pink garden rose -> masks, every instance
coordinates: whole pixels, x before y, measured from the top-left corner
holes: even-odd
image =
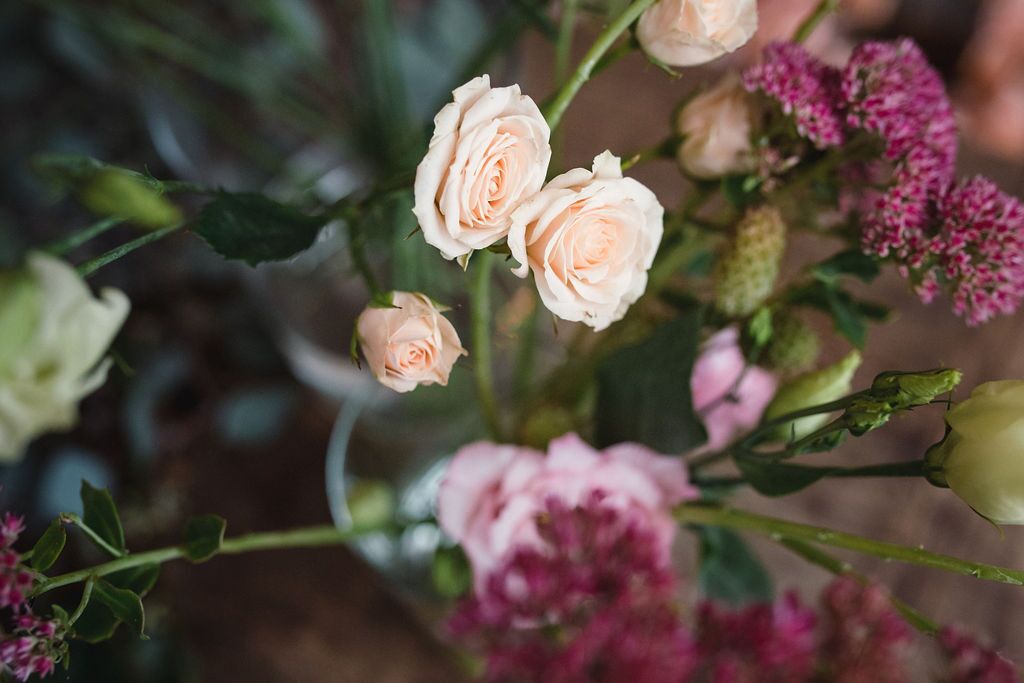
[[[757,425],[767,405],[771,400],[777,387],[777,380],[773,374],[756,366],[748,368],[737,388],[736,383],[745,367],[744,356],[738,344],[738,332],[733,326],[720,331],[706,341],[695,364],[691,378],[691,389],[694,408],[700,415],[707,429],[708,440],[704,448],[708,450],[717,450],[725,446],[739,434]],[[728,394],[736,386],[733,396]]]
[[[462,546],[472,564],[477,592],[482,590],[490,573],[519,546],[537,547],[541,545],[537,529],[537,516],[546,510],[546,501],[553,496],[572,507],[583,504],[594,491],[605,493],[603,503],[644,518],[645,526],[657,534],[667,562],[676,526],[670,513],[671,507],[683,501],[698,498],[699,492],[689,483],[686,467],[680,458],[662,456],[638,444],[624,443],[599,451],[587,444],[577,434],[570,433],[551,441],[547,454],[523,447],[482,442],[467,445],[458,451],[449,466],[438,495],[438,517],[442,529]]]

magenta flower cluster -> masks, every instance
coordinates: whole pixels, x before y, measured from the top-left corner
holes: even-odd
[[[949,683],[1017,683],[1020,679],[1016,667],[996,652],[982,646],[969,635],[954,627],[944,627],[938,635],[939,642],[949,661]]]
[[[1024,297],[1024,218],[1017,200],[1000,192],[991,181],[979,178],[955,184],[957,134],[954,113],[941,78],[912,39],[889,42],[868,42],[859,46],[841,71],[822,64],[796,44],[775,44],[766,49],[764,63],[747,70],[744,76],[748,89],[765,93],[794,118],[799,133],[820,148],[867,140],[881,140],[883,164],[857,160],[844,170],[847,180],[860,175],[867,185],[855,203],[863,223],[862,245],[866,252],[894,260],[926,303],[944,289],[952,296],[954,311],[973,326],[1018,309]],[[888,185],[884,190],[869,187],[877,183]]]
[[[19,681],[24,681],[34,675],[42,677],[53,673],[55,665],[62,655],[63,645],[62,629],[58,622],[43,619],[33,614],[27,602],[27,598],[33,584],[33,574],[23,566],[21,555],[12,548],[24,528],[23,519],[7,512],[0,523],[0,608],[9,611],[9,615],[5,615],[8,629],[0,629],[0,672],[9,674]]]

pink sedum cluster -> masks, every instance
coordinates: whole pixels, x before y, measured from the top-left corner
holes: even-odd
[[[823,63],[808,53],[802,46],[792,43],[771,43],[764,51],[763,62],[745,70],[743,76],[744,85],[750,93],[760,91],[779,104],[784,113],[793,117],[799,133],[820,149],[841,146],[845,140],[843,118],[838,106],[840,91],[840,74],[838,70]]]
[[[1019,683],[1019,675],[1015,666],[996,652],[979,644],[973,637],[953,627],[944,627],[938,635],[938,640],[949,661],[949,683]]]
[[[17,611],[23,607],[28,593],[32,589],[33,579],[32,574],[21,565],[21,556],[12,547],[20,534],[24,529],[23,519],[10,513],[6,513],[0,525],[0,609],[7,608]]]

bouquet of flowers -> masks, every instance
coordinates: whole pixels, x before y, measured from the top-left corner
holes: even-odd
[[[963,393],[957,368],[897,368],[855,385],[869,324],[889,319],[889,307],[859,297],[850,286],[893,266],[925,304],[941,299],[971,327],[1017,311],[1024,299],[1024,206],[985,177],[957,178],[957,127],[942,79],[911,39],[861,43],[843,66],[824,63],[802,45],[837,2],[821,0],[788,42],[770,43],[757,61],[685,96],[664,138],[637,152],[596,149],[590,168],[561,168],[562,119],[579,91],[613,62],[637,49],[669,76],[731,53],[754,37],[758,23],[756,0],[635,0],[591,7],[563,0],[554,25],[540,4],[540,18],[557,40],[556,90],[545,98],[475,73],[436,114],[428,144],[390,174],[332,202],[282,202],[259,192],[231,192],[65,155],[41,155],[38,168],[72,189],[102,220],[59,241],[19,254],[0,270],[0,457],[16,460],[35,437],[75,425],[78,403],[104,383],[113,363],[107,351],[130,312],[129,296],[114,288],[91,289],[103,266],[171,235],[189,231],[225,258],[250,265],[292,259],[313,245],[326,226],[345,232],[352,264],[368,295],[348,341],[353,362],[402,399],[426,385],[445,387],[459,366],[474,378],[474,423],[456,452],[436,454],[444,464],[431,513],[415,523],[436,525],[446,538],[431,558],[435,591],[451,602],[440,631],[482,680],[563,682],[898,681],[1020,681],[1017,667],[959,627],[935,622],[832,553],[837,550],[977,577],[1019,592],[1024,572],[733,507],[730,496],[745,488],[767,497],[787,496],[828,478],[900,477],[906,486],[945,487],[994,525],[1024,524],[1024,380],[988,382]],[[111,494],[82,482],[82,514],[60,514],[33,545],[15,550],[25,525],[10,512],[0,526],[0,670],[20,681],[53,673],[73,639],[104,641],[121,625],[144,634],[144,600],[165,563],[284,548],[339,544],[403,530],[388,481],[362,481],[347,492],[351,523],[233,536],[216,514],[192,518],[180,544],[131,553]],[[910,413],[945,426],[945,437],[901,462],[804,461]],[[770,579],[740,534],[761,535],[836,576],[815,608],[793,592],[773,598]],[[629,170],[657,158],[675,158],[687,190],[681,206],[669,208]],[[412,287],[395,245],[415,241],[427,249],[427,267],[455,283],[435,289]],[[128,222],[144,232],[100,257],[72,266],[69,254],[81,244]],[[71,527],[109,558],[98,564],[55,573]],[[785,273],[786,242],[800,230],[831,250],[827,257]],[[582,11],[607,19],[578,64],[569,69],[569,49]],[[830,365],[819,361],[820,339],[807,314],[827,316],[848,352]],[[701,547],[697,577],[681,573],[672,544],[693,534]],[[417,227],[397,241],[386,218],[396,205],[411,210]],[[494,351],[499,325],[517,348]],[[682,586],[692,577],[701,597],[683,599]],[[918,640],[937,654],[919,661]]]

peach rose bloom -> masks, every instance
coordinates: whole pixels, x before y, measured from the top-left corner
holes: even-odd
[[[752,116],[749,97],[737,73],[733,72],[724,77],[717,85],[693,99],[680,111],[677,121],[677,131],[684,139],[678,150],[677,157],[682,168],[692,176],[708,179],[750,170],[753,165],[751,138],[752,126],[751,122]]]
[[[551,157],[550,130],[538,107],[530,97],[522,95],[518,85],[491,89],[488,75],[471,80],[453,92],[454,101],[443,108],[434,119],[435,129],[426,155],[418,166],[414,186],[414,211],[426,241],[439,250],[446,259],[454,259],[494,244],[507,236],[512,211],[542,187]]]
[[[777,380],[773,374],[757,366],[751,366],[744,375],[745,360],[738,343],[738,333],[735,327],[728,327],[715,334],[704,343],[691,375],[691,390],[694,407],[703,420],[709,438],[702,450],[718,450],[726,446],[733,439],[756,426],[777,388]],[[731,397],[728,392],[736,387]],[[736,385],[742,373],[742,380]]]
[[[372,373],[384,385],[398,392],[408,392],[420,385],[447,384],[452,367],[459,356],[468,354],[462,346],[457,331],[425,294],[410,292],[393,292],[393,308],[367,307],[360,315],[357,322],[357,333],[360,345]]]
[[[650,190],[634,179],[622,177],[620,159],[607,151],[595,158],[592,171],[577,168],[555,178],[513,214],[508,243],[512,255],[521,265],[513,271],[522,278],[532,269],[543,304],[557,316],[570,321],[581,321],[599,331],[622,318],[626,311],[645,291],[648,272],[663,235],[663,208]]]
[[[544,511],[547,498],[555,496],[571,507],[581,505],[595,490],[606,494],[603,503],[639,516],[656,533],[667,563],[676,527],[670,510],[676,504],[699,497],[699,491],[689,483],[686,467],[681,458],[659,455],[638,444],[619,444],[598,452],[575,434],[570,433],[550,442],[547,455],[527,448],[482,442],[467,445],[458,451],[448,467],[438,494],[438,520],[443,530],[463,547],[472,566],[477,591],[485,586],[488,575],[519,547],[538,544],[537,516]]]
[[[684,67],[706,63],[733,51],[745,44],[754,34],[758,27],[757,0],[658,0],[643,13],[637,25],[636,35],[644,51],[652,57],[670,66]]]

